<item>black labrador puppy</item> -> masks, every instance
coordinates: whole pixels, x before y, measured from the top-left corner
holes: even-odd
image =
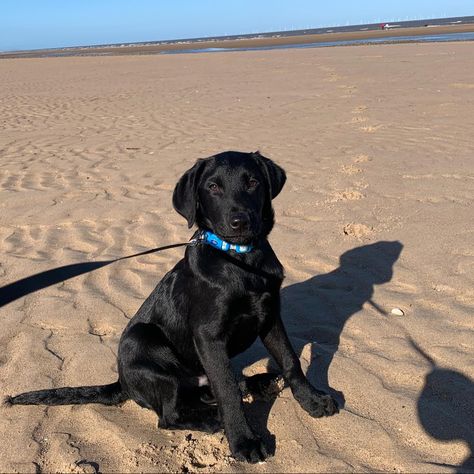
[[[44,404],[51,405],[97,403],[115,405],[130,399],[159,414],[159,427],[166,428],[188,426],[184,400],[197,388],[209,386],[207,395],[199,390],[197,396],[208,403],[215,398],[232,453],[236,459],[255,462],[265,459],[268,454],[262,442],[250,427],[244,414],[242,396],[231,368],[230,359],[245,350],[259,337],[281,368],[285,379],[297,401],[313,417],[329,416],[339,411],[336,402],[328,395],[315,389],[308,381],[302,371],[299,360],[291,346],[280,317],[280,287],[284,276],[282,267],[267,239],[274,224],[274,214],[271,201],[279,194],[286,180],[285,170],[259,153],[224,152],[206,159],[201,159],[181,177],[174,190],[173,204],[178,213],[186,218],[190,228],[197,222],[198,230],[194,236],[193,244],[187,247],[184,258],[164,277],[127,325],[120,340],[118,355],[119,381],[108,385],[83,387],[68,387],[24,393],[9,399],[10,404]]]

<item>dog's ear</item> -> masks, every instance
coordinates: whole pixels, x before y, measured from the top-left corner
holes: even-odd
[[[199,204],[198,199],[198,184],[206,163],[205,159],[199,159],[192,168],[185,172],[176,185],[173,194],[173,205],[176,211],[188,221],[188,227],[191,228],[194,224],[196,220],[196,215]]]
[[[283,187],[286,181],[286,174],[284,170],[279,166],[271,160],[261,155],[259,151],[257,151],[251,154],[260,164],[268,181],[269,188],[271,199],[273,199],[279,194]]]

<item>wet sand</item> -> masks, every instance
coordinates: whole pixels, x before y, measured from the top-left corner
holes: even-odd
[[[329,42],[358,40],[380,38],[380,39],[407,36],[438,35],[444,34],[474,32],[474,24],[461,24],[463,25],[440,26],[407,28],[393,28],[385,30],[361,31],[335,33],[311,34],[291,36],[233,39],[235,40],[185,41],[178,43],[167,43],[144,45],[125,45],[117,46],[65,48],[61,50],[48,49],[7,53],[0,53],[0,58],[31,58],[55,55],[66,56],[116,55],[147,54],[156,54],[166,52],[173,52],[214,48],[235,49],[279,46]]]
[[[474,432],[473,279],[473,201],[474,57],[471,43],[434,43],[185,55],[8,59],[1,62],[0,99],[2,106],[0,145],[0,287],[37,273],[73,263],[102,261],[170,243],[186,241],[191,234],[182,218],[172,210],[171,197],[176,180],[199,158],[228,149],[259,150],[287,169],[288,183],[274,202],[277,223],[269,239],[287,272],[282,297],[283,319],[306,372],[315,385],[332,391],[345,406],[337,416],[314,420],[302,411],[287,388],[274,402],[245,405],[256,431],[275,449],[275,456],[259,466],[232,461],[223,434],[157,430],[157,416],[129,401],[122,406],[0,407],[0,471],[13,472],[374,472],[464,472],[473,467]],[[115,356],[121,331],[159,280],[183,256],[180,248],[119,262],[27,295],[0,308],[0,396],[47,387],[109,383],[117,379]],[[257,345],[234,362],[248,374],[267,371],[267,354]]]

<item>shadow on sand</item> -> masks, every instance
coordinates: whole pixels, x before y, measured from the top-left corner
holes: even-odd
[[[410,339],[411,346],[432,366],[430,372],[426,375],[424,386],[417,402],[418,416],[421,424],[426,432],[435,439],[445,442],[459,440],[464,441],[470,449],[470,453],[461,466],[450,465],[431,461],[431,465],[454,468],[459,473],[474,473],[474,381],[457,371],[439,367],[428,354]]]
[[[110,260],[84,262],[67,265],[44,271],[16,281],[4,286],[0,288],[0,307],[1,307],[29,294],[89,272],[111,264],[116,262],[165,250],[188,245],[188,243],[178,243],[164,246],[144,251],[130,255]]]
[[[296,352],[301,357],[305,345],[312,343],[307,377],[314,386],[333,395],[341,407],[345,405],[344,395],[330,386],[328,378],[329,367],[339,347],[341,334],[348,320],[362,309],[363,305],[368,303],[382,314],[387,314],[372,299],[375,285],[385,284],[392,279],[394,265],[400,256],[403,246],[399,241],[382,241],[354,248],[341,255],[339,267],[328,273],[315,276],[305,281],[285,287],[281,291],[282,305],[282,318]],[[259,340],[245,353],[235,358],[235,367],[239,370],[269,355]],[[261,413],[258,422],[260,432],[267,433],[267,419],[272,404],[266,407],[261,407]],[[276,367],[270,361],[268,370],[274,373]]]
[[[313,385],[332,394],[343,408],[345,402],[343,393],[329,386],[328,371],[333,358],[338,349],[342,332],[347,321],[361,309],[365,303],[369,303],[382,314],[387,314],[372,301],[375,286],[389,282],[393,274],[393,267],[399,257],[403,247],[400,242],[381,241],[376,243],[355,248],[341,254],[339,267],[330,272],[284,288],[281,293],[282,301],[282,317],[295,350],[301,357],[304,345],[311,343],[310,362],[307,375]],[[435,462],[429,463],[435,466],[455,468],[459,473],[474,472],[474,382],[459,372],[438,367],[430,356],[425,353],[413,340],[409,339],[413,347],[431,365],[431,370],[426,377],[424,386],[417,403],[419,419],[426,432],[437,440],[444,441],[463,440],[469,446],[471,453],[460,467]],[[28,294],[121,260],[184,245],[178,244],[161,247],[118,259],[94,262],[84,262],[60,267],[33,275],[0,288],[0,307]],[[267,422],[273,402],[255,401],[247,406],[250,420],[258,432],[263,435],[271,452],[275,450],[274,436],[267,430]],[[250,350],[235,358],[235,367],[241,369],[269,355],[258,341]],[[274,367],[269,367],[269,371],[274,371]]]

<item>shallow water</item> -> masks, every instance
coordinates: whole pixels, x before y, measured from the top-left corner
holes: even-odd
[[[399,43],[430,42],[468,41],[474,41],[474,32],[465,32],[463,33],[453,33],[433,35],[398,36],[379,38],[375,38],[348,40],[344,40],[328,42],[320,42],[301,44],[295,44],[279,45],[233,48],[211,48],[162,51],[158,54],[176,54],[212,52],[250,51],[255,50],[291,49],[312,48],[357,45],[376,44]]]

